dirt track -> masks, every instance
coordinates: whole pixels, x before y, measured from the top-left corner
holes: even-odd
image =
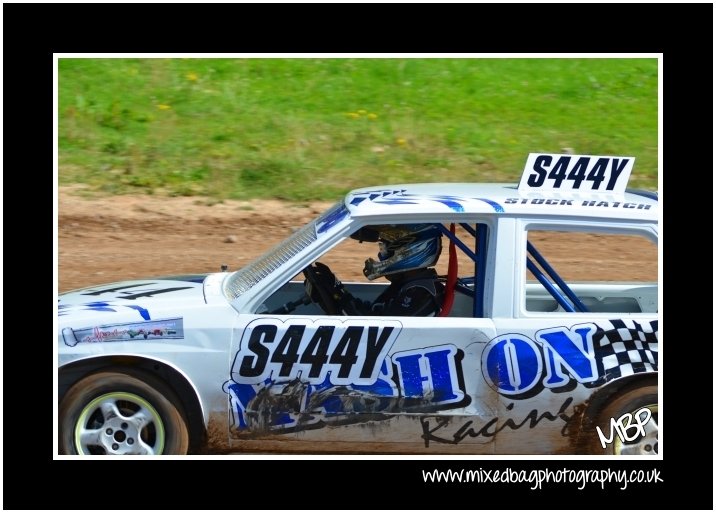
[[[77,195],[81,187],[61,187],[58,199],[58,290],[62,292],[86,286],[134,278],[219,271],[222,264],[227,264],[230,270],[238,269],[330,206],[332,202],[298,206],[275,201],[225,202],[209,206],[206,200],[186,197],[174,198],[144,195],[85,199]],[[540,242],[549,248],[549,259],[567,279],[589,279],[596,269],[583,269],[574,254],[590,254],[597,250],[604,253],[604,244],[599,236],[590,236],[581,240],[576,248],[573,239],[564,236]],[[609,267],[612,275],[624,280],[656,279],[656,266],[650,252],[635,244],[617,244],[600,264],[602,268]],[[369,245],[358,246],[356,241],[348,240],[331,252],[331,258],[326,261],[341,279],[364,281],[361,271],[363,258],[374,255],[376,249]],[[442,257],[439,271],[447,259]]]

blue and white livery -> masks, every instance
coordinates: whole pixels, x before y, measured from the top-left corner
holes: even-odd
[[[390,185],[353,190],[331,208],[244,268],[231,272],[146,279],[100,285],[59,295],[57,316],[59,454],[147,454],[230,453],[245,451],[446,454],[567,454],[658,455],[659,294],[658,271],[659,204],[656,192],[626,189],[634,157],[534,154],[529,155],[520,184],[447,183]],[[333,247],[354,244],[357,270],[376,249],[350,237],[363,228],[431,223],[442,235],[443,254],[436,268],[446,283],[446,301],[438,317],[361,316],[329,315],[306,294],[301,273],[316,261],[330,262]],[[388,286],[387,280],[343,282],[355,297],[373,299]],[[641,411],[641,435],[605,440],[607,433],[626,433],[613,423]],[[624,247],[644,256],[636,265],[623,258]],[[598,251],[580,251],[584,240],[599,240]]]

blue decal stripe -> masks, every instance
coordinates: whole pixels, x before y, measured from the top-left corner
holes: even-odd
[[[455,212],[464,212],[464,208],[461,204],[456,201],[450,199],[444,198],[437,198],[434,200],[445,205]]]
[[[144,320],[151,320],[151,318],[149,312],[144,308],[140,306],[136,305],[125,305],[129,308],[131,308],[137,310],[140,314]]]
[[[345,206],[342,203],[339,207],[332,211],[327,213],[323,218],[317,221],[317,233],[322,233],[326,231],[344,219],[349,213]]]
[[[500,213],[504,213],[504,208],[499,204],[491,200],[483,198],[476,198],[479,200],[484,202],[488,204],[493,208],[495,212]]]
[[[367,199],[372,202],[392,205],[399,204],[417,204],[421,201],[432,201],[440,203],[446,206],[456,212],[465,212],[462,202],[473,198],[467,198],[455,196],[443,195],[426,195],[410,193],[409,194],[402,190],[398,191],[389,191],[383,192],[382,196],[375,193],[361,193],[365,196],[356,196],[349,203],[356,206]],[[486,203],[492,207],[495,212],[500,213],[504,213],[504,208],[498,203],[492,200],[484,198],[474,198],[475,199]]]

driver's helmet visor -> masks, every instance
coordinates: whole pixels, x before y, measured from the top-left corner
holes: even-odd
[[[436,237],[412,242],[393,249],[388,249],[388,243],[379,241],[378,261],[369,257],[365,262],[363,273],[370,280],[390,274],[427,267],[435,264],[441,252],[441,237]]]

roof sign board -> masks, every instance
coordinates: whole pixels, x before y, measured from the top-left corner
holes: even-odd
[[[579,191],[615,193],[624,193],[635,161],[634,157],[530,153],[518,187],[519,191]]]

